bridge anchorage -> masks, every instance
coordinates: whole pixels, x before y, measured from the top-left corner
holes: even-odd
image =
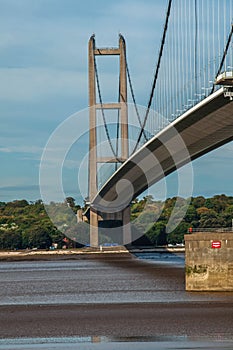
[[[94,34],[89,41],[89,125],[90,130],[89,137],[89,204],[88,215],[90,223],[90,246],[95,247],[99,246],[99,234],[103,234],[111,239],[112,242],[117,242],[126,243],[131,241],[130,218],[130,206],[117,206],[113,209],[108,208],[108,204],[103,210],[98,210],[92,206],[92,202],[98,192],[99,188],[98,170],[100,166],[106,163],[115,163],[115,165],[123,163],[129,156],[128,133],[128,119],[127,96],[127,75],[126,50],[125,41],[122,35],[119,35],[119,46],[116,48],[97,48],[95,42]],[[96,56],[119,56],[119,97],[117,102],[111,103],[103,103],[100,91],[100,87],[97,69]],[[115,150],[111,138],[108,128],[106,124],[105,115],[109,111],[113,111],[117,112],[118,118],[118,134],[120,142],[119,149]],[[113,156],[105,155],[105,157],[99,155],[98,138],[98,125],[97,120],[100,115],[103,121],[108,142]],[[99,103],[97,103],[96,89],[98,92]],[[109,237],[110,231],[113,237]]]

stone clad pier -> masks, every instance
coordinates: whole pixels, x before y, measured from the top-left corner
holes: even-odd
[[[200,232],[196,233],[185,235],[185,257],[186,263],[185,262],[186,291],[233,291],[233,232]]]

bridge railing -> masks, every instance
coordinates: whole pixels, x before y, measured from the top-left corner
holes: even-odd
[[[217,227],[217,228],[212,227],[210,228],[190,228],[187,230],[187,234],[188,233],[192,234],[190,233],[205,232],[219,232],[217,233],[232,232],[233,234],[233,227]]]

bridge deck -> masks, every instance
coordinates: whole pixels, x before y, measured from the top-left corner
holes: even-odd
[[[195,159],[217,148],[233,139],[233,103],[229,99],[224,97],[224,90],[221,88],[185,113],[164,129],[157,134],[127,160],[112,176],[101,189],[94,199],[92,204],[97,210],[101,210],[106,206],[114,209],[116,205],[115,200],[120,196],[122,203],[127,203],[131,197],[135,198],[150,186],[190,161]],[[126,185],[115,187],[122,178],[132,184],[133,194],[126,190]]]

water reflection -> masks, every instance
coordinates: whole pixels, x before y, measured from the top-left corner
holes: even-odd
[[[204,338],[197,338],[185,336],[170,336],[136,337],[115,337],[113,338],[101,336],[92,336],[88,337],[45,338],[29,338],[7,339],[0,339],[0,350],[37,350],[44,349],[48,350],[61,349],[65,348],[71,350],[77,349],[82,350],[92,350],[90,349],[103,350],[145,350],[168,349],[172,350],[179,349],[209,349],[213,350],[222,349],[228,350],[232,349],[233,343],[233,339],[214,339],[211,341]]]
[[[134,255],[138,258],[142,260],[151,261],[152,263],[155,262],[159,262],[176,266],[184,267],[185,263],[185,254],[183,253],[165,253],[167,252],[159,253],[153,253],[148,252],[144,253],[135,253]]]

